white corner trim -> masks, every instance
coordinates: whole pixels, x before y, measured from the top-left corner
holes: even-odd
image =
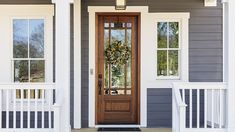
[[[81,127],[81,0],[74,0],[74,96],[74,128],[76,129],[80,129]]]

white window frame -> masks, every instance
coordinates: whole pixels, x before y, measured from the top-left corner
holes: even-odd
[[[6,28],[4,28],[5,33],[10,37],[8,37],[3,38],[4,43],[5,42],[9,42],[7,47],[9,48],[5,49],[4,53],[6,52],[9,59],[9,64],[7,64],[12,66],[7,70],[11,75],[8,81],[14,83],[14,60],[20,59],[21,58],[14,58],[13,57],[13,20],[16,19],[43,19],[44,21],[44,56],[43,60],[45,61],[45,80],[44,82],[36,83],[31,82],[19,83],[20,84],[42,84],[53,83],[53,23],[54,9],[54,5],[0,5],[0,22],[2,18],[2,20],[1,24],[4,24]],[[9,99],[10,99],[11,103],[15,97],[16,98],[14,93],[10,93],[13,94]],[[36,100],[40,103],[42,99],[38,99]],[[22,58],[21,59],[25,60],[27,60],[30,58]],[[16,99],[17,103],[20,102],[20,99]],[[31,58],[36,61],[38,58]],[[27,99],[23,99],[24,102],[27,102]],[[30,101],[35,101],[35,99],[30,99]],[[48,98],[44,98],[45,102]],[[39,58],[41,61],[42,59],[43,58]]]
[[[50,77],[46,76],[46,73],[50,70],[48,66],[46,69],[46,63],[51,60],[47,59],[46,58],[46,51],[49,52],[46,49],[46,40],[44,39],[44,45],[43,48],[44,48],[43,57],[41,58],[32,58],[29,56],[30,52],[29,45],[29,41],[28,44],[28,51],[27,55],[29,55],[25,58],[14,58],[14,53],[13,48],[14,50],[13,37],[13,21],[16,20],[27,20],[29,22],[31,20],[43,20],[44,24],[44,38],[47,37],[45,35],[45,28],[46,30],[45,23],[45,19],[46,21],[45,17],[15,17],[11,18],[11,19],[11,23],[12,27],[11,32],[12,37],[11,41],[12,49],[11,47],[12,53],[11,51],[12,55],[11,57],[12,57],[11,61],[12,65],[12,82],[16,83],[18,82],[14,82],[14,61],[21,60],[28,61],[28,62],[36,60],[44,61],[44,75],[45,73],[44,80],[45,78],[44,82],[30,82],[30,63],[28,63],[28,71],[29,71],[28,75],[29,79],[28,77],[28,82],[21,82],[22,84],[29,83],[45,83],[47,79],[48,81]],[[28,30],[28,34],[29,36],[29,32]]]
[[[156,56],[158,55],[157,54],[159,50],[159,49],[162,50],[167,50],[165,51],[173,50],[177,50],[178,52],[178,75],[176,76],[159,76],[157,75],[158,71],[156,73],[157,77],[156,78],[160,80],[167,80],[165,79],[174,80],[180,80],[181,76],[181,62],[182,64],[181,60],[182,52],[181,53],[182,48],[181,50],[182,44],[182,34],[181,36],[182,30],[182,24],[180,19],[160,19],[156,21],[156,29],[155,27],[156,33]],[[178,43],[179,47],[177,48],[168,48],[170,47],[165,48],[158,48],[158,31],[157,31],[158,29],[157,24],[160,22],[168,22],[166,23],[173,22],[178,22],[179,30],[179,39]],[[168,58],[167,56],[167,72],[169,71]],[[157,63],[156,64],[156,68],[158,64],[158,61],[156,57]],[[169,39],[168,37],[167,35],[167,39]],[[166,44],[169,45],[169,43]],[[167,55],[168,57],[168,54]]]
[[[178,52],[179,50],[178,59],[178,76],[158,76],[157,73],[157,58],[155,59],[156,60],[155,65],[156,70],[155,71],[156,80],[159,81],[165,82],[180,81],[188,81],[189,69],[188,57],[189,45],[188,47],[189,39],[189,22],[190,14],[188,13],[154,13],[151,15],[154,15],[155,31],[155,43],[156,41],[155,50],[155,56],[157,57],[157,50],[158,50],[157,45],[157,23],[160,22],[178,22],[179,24],[179,45]],[[168,47],[167,50],[169,50]]]

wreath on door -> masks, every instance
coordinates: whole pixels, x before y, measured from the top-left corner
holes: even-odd
[[[131,56],[131,50],[130,46],[129,46],[126,44],[116,40],[112,44],[108,45],[106,49],[105,50],[104,55],[105,53],[105,60],[108,64],[115,65],[120,65],[118,66],[126,64]]]

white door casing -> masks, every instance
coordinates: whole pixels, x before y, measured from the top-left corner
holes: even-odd
[[[141,62],[140,71],[140,123],[138,126],[143,127],[147,127],[147,88],[172,88],[171,83],[177,81],[188,81],[188,22],[190,15],[189,13],[148,13],[148,6],[127,6],[126,10],[115,10],[114,6],[88,6],[89,18],[89,106],[89,119],[88,117],[89,123],[89,127],[100,127],[100,125],[96,125],[95,122],[95,75],[96,71],[95,70],[95,28],[96,30],[95,23],[95,17],[96,13],[101,12],[110,12],[114,13],[123,12],[135,12],[140,13],[141,20],[140,21],[141,25],[140,30],[140,62]],[[157,21],[162,19],[169,20],[173,20],[177,19],[181,23],[182,27],[181,32],[182,36],[180,37],[184,38],[181,43],[183,45],[181,61],[183,63],[181,69],[183,69],[181,75],[182,75],[180,80],[156,80],[156,64],[155,60],[156,54],[156,25]],[[133,128],[137,126],[135,125],[127,125],[128,127],[132,126]],[[108,126],[114,127],[117,125],[109,125]],[[126,125],[121,125],[124,127]],[[104,127],[104,125],[101,126]]]

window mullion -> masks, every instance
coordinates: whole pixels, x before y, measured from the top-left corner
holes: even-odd
[[[29,34],[30,36],[29,30],[30,32],[29,26],[30,28],[29,23],[29,18],[28,21],[28,81],[30,84],[30,52],[29,39]]]
[[[169,76],[169,60],[168,62],[169,58],[169,54],[168,56],[169,52],[169,22],[167,22],[167,76]]]

